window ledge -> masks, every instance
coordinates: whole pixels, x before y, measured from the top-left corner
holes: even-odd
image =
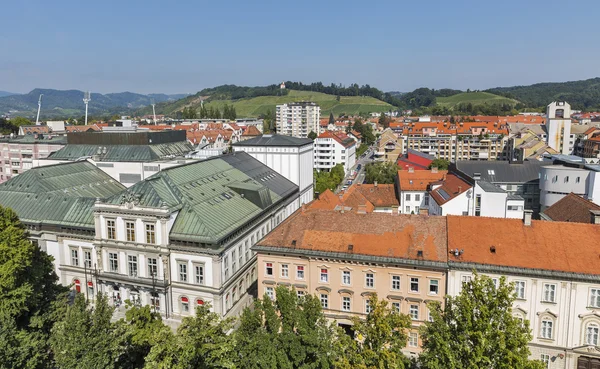
[[[542,300],[541,303],[555,305],[557,305],[557,302],[547,301]]]

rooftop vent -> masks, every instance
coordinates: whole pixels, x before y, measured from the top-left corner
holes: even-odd
[[[348,251],[352,252],[353,250],[353,244],[349,244],[348,247]]]
[[[417,253],[417,257],[423,257],[423,252],[422,250],[418,250]]]
[[[491,245],[493,246],[490,246],[490,252],[495,254],[496,253],[496,249],[495,246]]]

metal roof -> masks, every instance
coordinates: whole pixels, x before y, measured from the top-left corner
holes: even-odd
[[[525,161],[521,163],[512,163],[508,161],[457,161],[455,165],[458,170],[473,178],[475,173],[480,173],[480,180],[492,183],[525,183],[539,180],[539,175],[540,167],[548,164],[548,162],[538,161]]]
[[[67,141],[65,136],[45,136],[41,134],[36,139],[35,135],[27,134],[28,135],[13,137],[14,138],[6,137],[0,138],[0,142],[7,143],[33,144],[46,144],[65,145]]]
[[[477,183],[485,192],[492,193],[505,193],[506,191],[499,187],[489,182],[479,180],[481,181],[477,181]]]
[[[312,140],[308,138],[301,138],[283,135],[275,134],[265,134],[250,139],[238,142],[233,144],[233,146],[303,146],[313,144]]]
[[[96,198],[105,198],[121,192],[125,187],[98,168],[85,161],[33,168],[0,185],[0,205],[14,210],[22,221],[32,223],[39,223],[90,228],[94,228],[93,207]]]
[[[298,192],[297,186],[273,170],[244,152],[240,152],[233,154],[210,158],[205,160],[166,169],[130,187],[126,192],[138,197],[140,206],[158,208],[164,206],[178,213],[170,234],[170,239],[194,242],[216,244],[234,232],[240,227],[262,214],[266,209],[293,194]],[[121,204],[122,193],[107,199],[108,204]]]
[[[183,157],[193,150],[193,146],[187,141],[178,141],[180,142],[144,145],[108,145],[104,146],[81,144],[69,144],[49,156],[48,159],[59,160],[76,160],[83,157],[92,156],[98,156],[98,161],[125,162],[145,162],[158,160],[175,157]]]

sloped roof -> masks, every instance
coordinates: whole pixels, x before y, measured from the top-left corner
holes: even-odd
[[[590,223],[591,219],[590,210],[600,210],[600,206],[573,193],[570,193],[542,212],[542,216],[545,216],[554,221],[567,222]]]
[[[233,146],[303,146],[308,145],[313,143],[312,139],[306,138],[301,138],[283,135],[275,134],[263,134],[263,135],[250,139],[239,142],[233,144]]]
[[[446,170],[440,170],[436,173],[430,170],[425,171],[425,170],[411,172],[407,170],[398,170],[399,186],[401,191],[426,191],[428,187],[431,183],[437,182],[444,179],[449,171]]]
[[[342,132],[338,132],[326,131],[324,132],[317,137],[320,138],[330,138],[334,140],[340,144],[341,145],[347,148],[352,146],[356,144],[356,142],[350,137],[346,134]]]
[[[24,222],[74,226],[81,227],[94,227],[93,206],[96,198],[105,198],[121,192],[126,188],[107,174],[87,161],[77,162],[33,168],[0,185],[0,205],[12,208]]]
[[[326,252],[339,254],[346,254],[376,256],[399,259],[416,259],[435,262],[447,262],[446,237],[446,221],[444,217],[432,217],[409,215],[398,215],[394,216],[384,213],[359,214],[352,212],[343,212],[319,209],[307,209],[297,211],[266,237],[258,243],[257,249],[283,248],[288,249]],[[418,251],[422,251],[424,256],[418,257]],[[352,250],[348,249],[352,244]]]
[[[448,250],[457,249],[465,251],[458,257],[450,256],[448,260],[457,263],[470,263],[518,268],[524,268],[586,274],[600,275],[598,264],[600,237],[600,226],[591,224],[555,222],[532,220],[531,226],[526,226],[521,219],[502,219],[483,217],[461,216],[448,216]]]
[[[139,197],[140,206],[157,208],[166,206],[173,211],[179,211],[170,234],[170,239],[196,242],[216,244],[243,225],[263,213],[265,209],[298,191],[298,187],[276,172],[244,152],[239,152],[234,154],[222,156],[166,169],[130,187],[126,192]],[[121,204],[122,194],[108,198],[107,203]]]
[[[253,125],[249,125],[244,131],[242,135],[242,136],[247,137],[252,136],[252,137],[261,135],[261,133],[257,127]]]
[[[492,183],[525,183],[539,180],[540,167],[544,165],[548,165],[548,162],[544,162],[535,160],[528,160],[521,163],[512,163],[508,161],[456,161],[456,168],[472,178],[475,173],[480,173],[482,180]]]
[[[442,205],[457,197],[471,188],[471,185],[459,177],[451,173],[444,177],[446,178],[442,181],[441,186],[429,192],[431,197],[435,200],[438,205]]]
[[[183,157],[194,149],[188,141],[175,142],[159,144],[141,145],[104,145],[100,148],[106,148],[106,153],[99,155],[99,161],[126,162],[143,162],[154,161],[174,157]],[[97,155],[100,146],[96,145],[80,144],[67,144],[66,146],[55,152],[50,155],[48,159],[59,160],[76,160],[82,157]]]
[[[372,184],[356,184],[348,188],[360,193],[368,201],[376,207],[390,207],[399,206],[399,201],[397,197],[394,184],[380,184],[376,185]]]

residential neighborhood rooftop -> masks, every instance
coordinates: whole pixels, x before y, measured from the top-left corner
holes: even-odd
[[[233,144],[233,146],[303,146],[314,143],[311,139],[307,138],[301,138],[284,135],[274,134],[263,134],[263,135],[253,138],[239,142]]]
[[[590,223],[591,215],[590,211],[600,211],[600,206],[573,193],[570,193],[545,210],[540,214],[542,218],[554,221],[586,223]]]

